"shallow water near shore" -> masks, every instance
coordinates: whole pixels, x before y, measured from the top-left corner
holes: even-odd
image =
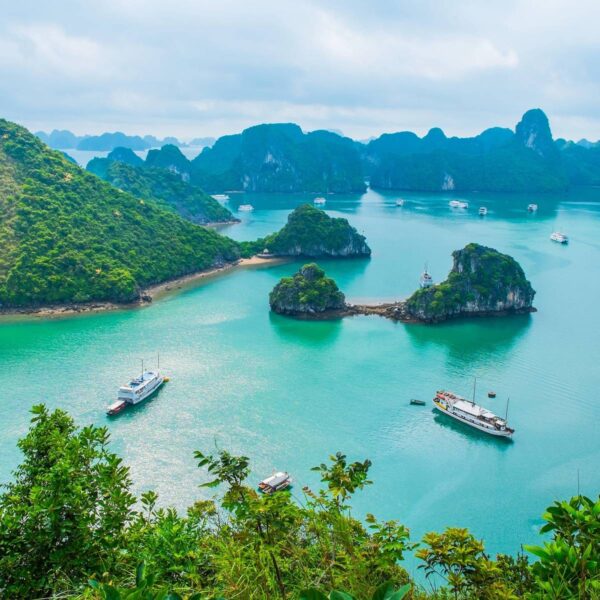
[[[476,536],[484,538],[489,551],[516,553],[522,543],[535,543],[543,509],[554,500],[576,494],[578,474],[582,493],[597,494],[600,486],[599,402],[600,190],[581,190],[562,196],[468,194],[469,211],[449,209],[450,195],[368,193],[362,196],[329,196],[325,209],[332,215],[345,217],[366,236],[373,251],[371,260],[319,260],[352,303],[401,300],[415,290],[425,261],[436,282],[445,277],[451,265],[451,252],[474,240],[516,257],[537,291],[535,314],[452,322],[433,326],[395,323],[378,317],[352,317],[343,320],[308,322],[272,315],[268,309],[268,294],[280,277],[296,272],[302,261],[233,270],[181,290],[141,309],[48,319],[16,318],[0,320],[0,482],[7,481],[20,456],[15,442],[27,431],[30,406],[41,402],[70,411],[79,424],[93,423],[110,427],[114,449],[130,464],[136,492],[157,489],[163,502],[182,508],[209,492],[196,486],[203,480],[192,456],[195,449],[225,448],[251,457],[253,484],[276,468],[291,471],[298,494],[303,485],[318,486],[318,478],[309,469],[339,449],[354,459],[371,458],[373,485],[355,496],[355,513],[372,512],[383,518],[399,518],[417,539],[426,531],[451,525],[469,527]],[[430,399],[442,387],[470,397],[476,376],[479,402],[502,415],[510,395],[509,420],[516,431],[513,443],[492,438],[432,413]],[[238,240],[260,237],[282,227],[290,210],[313,196],[231,195],[230,208],[250,201],[256,210],[237,214],[243,222],[220,230]],[[141,358],[150,366],[159,350],[161,366],[172,380],[150,401],[111,419],[103,413],[119,385],[138,372]],[[572,242],[565,247],[548,240],[552,230],[565,230]],[[525,209],[531,201],[540,204],[538,213],[529,215]],[[412,397],[427,400],[427,407],[408,405]],[[484,219],[475,214],[481,204],[490,210]],[[393,206],[397,197],[406,198],[403,209]],[[497,399],[487,399],[487,390],[495,390]]]

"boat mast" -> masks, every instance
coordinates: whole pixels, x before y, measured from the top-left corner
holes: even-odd
[[[508,396],[506,407],[505,419],[505,423],[507,423],[508,411],[510,398]]]
[[[142,358],[141,361],[141,372],[143,376],[144,370],[144,362]]]
[[[160,370],[160,354],[161,353],[157,352],[157,370]]]
[[[475,405],[476,386],[476,377],[474,377],[473,395],[472,401],[472,405]]]

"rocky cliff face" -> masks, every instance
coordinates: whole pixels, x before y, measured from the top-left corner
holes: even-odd
[[[548,119],[544,112],[540,109],[531,109],[524,114],[520,122],[516,125],[515,138],[518,143],[546,159],[555,159],[559,156],[553,140]]]
[[[343,309],[346,307],[344,294],[339,290],[335,281],[325,276],[324,270],[314,263],[303,266],[298,273],[291,277],[282,278],[269,295],[269,302],[272,310],[280,314],[293,315],[308,315]]]
[[[406,311],[413,318],[428,322],[436,322],[459,316],[531,312],[535,292],[519,264],[511,257],[493,249],[475,244],[469,244],[464,249],[453,252],[454,263],[448,278],[443,283],[418,291],[406,301]]]
[[[307,204],[297,208],[289,215],[287,224],[278,232],[257,242],[257,251],[267,248],[271,253],[281,256],[334,257],[348,257],[369,256],[371,252],[365,237],[361,235],[344,218],[332,218],[323,211]]]

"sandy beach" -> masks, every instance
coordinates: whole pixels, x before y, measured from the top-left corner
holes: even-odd
[[[249,258],[242,258],[235,262],[229,263],[222,266],[189,274],[150,286],[141,290],[140,300],[132,303],[124,304],[108,302],[72,303],[72,304],[0,309],[0,318],[14,316],[34,316],[42,318],[57,316],[64,316],[76,314],[101,312],[111,310],[127,310],[150,305],[152,301],[178,290],[189,287],[204,279],[215,277],[240,268],[257,267],[284,263],[290,259],[284,257],[262,258],[255,256]]]

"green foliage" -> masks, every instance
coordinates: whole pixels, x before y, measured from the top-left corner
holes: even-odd
[[[542,528],[541,533],[553,533],[553,539],[542,546],[526,546],[527,550],[539,558],[532,569],[539,591],[532,598],[550,600],[587,598],[600,597],[600,497],[596,502],[585,496],[577,496],[568,501],[555,502],[543,516],[547,524]]]
[[[427,320],[439,320],[467,312],[481,312],[501,310],[515,310],[526,309],[530,307],[535,294],[520,265],[511,257],[490,248],[472,243],[453,253],[454,265],[446,280],[439,284],[416,291],[407,301],[406,307],[410,313]]]
[[[352,140],[324,131],[317,131],[306,134],[295,124],[266,124],[245,129],[241,134],[219,138],[212,148],[207,148],[192,161],[191,178],[201,187],[210,191],[241,190],[256,192],[298,192],[302,191],[319,193],[336,192],[363,192],[365,188],[359,155]]]
[[[392,583],[384,583],[375,590],[371,600],[403,600],[410,590],[412,585],[406,584],[397,590]],[[334,590],[327,595],[314,588],[300,592],[299,600],[355,600],[355,597],[345,592]]]
[[[211,230],[191,224],[151,200],[141,200],[118,190],[66,160],[60,152],[50,150],[39,140],[21,127],[0,119],[0,175],[3,192],[0,196],[0,245],[0,305],[11,306],[97,301],[131,301],[137,298],[142,287],[234,260],[240,255],[237,244]]]
[[[235,220],[231,212],[197,187],[185,181],[179,174],[159,167],[135,166],[116,160],[112,160],[110,156],[104,159],[93,159],[87,168],[117,188],[143,200],[153,200],[162,207],[173,212],[194,223],[201,224],[224,222],[230,222]]]
[[[108,434],[106,428],[87,427],[77,431],[71,418],[61,410],[50,413],[41,405],[33,408],[32,428],[18,444],[23,454],[23,461],[14,474],[14,478],[0,497],[0,596],[14,598],[38,597],[65,587],[69,580],[81,581],[88,573],[110,571],[118,559],[118,551],[124,544],[125,528],[131,517],[130,511],[135,499],[129,492],[129,471],[118,457],[108,450]]]
[[[368,256],[371,252],[364,236],[360,235],[344,218],[332,218],[324,211],[306,203],[298,207],[290,213],[286,225],[278,232],[254,242],[242,244],[242,252],[246,255],[251,255],[261,251],[266,248],[273,254],[284,256],[305,256],[310,257],[333,256]]]
[[[282,314],[312,313],[340,309],[345,306],[345,296],[338,288],[334,280],[325,276],[325,272],[314,262],[303,266],[293,277],[283,277],[270,293],[269,302],[272,310]]]

